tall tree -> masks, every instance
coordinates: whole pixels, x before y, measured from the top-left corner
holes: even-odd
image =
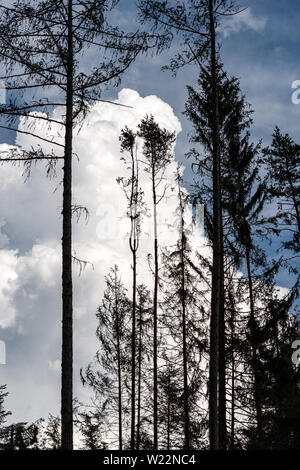
[[[141,121],[138,127],[138,137],[143,138],[143,155],[145,158],[146,170],[150,175],[152,190],[153,212],[154,257],[154,284],[153,307],[153,408],[153,427],[154,449],[157,450],[158,446],[158,299],[159,277],[159,252],[158,229],[158,221],[157,206],[165,195],[166,185],[161,189],[164,174],[166,167],[172,160],[172,147],[175,140],[175,134],[170,132],[165,129],[161,129],[152,116],[148,116]]]
[[[139,2],[141,20],[151,22],[155,28],[173,33],[178,33],[182,41],[182,49],[171,61],[169,68],[175,72],[179,68],[192,62],[197,63],[202,71],[204,64],[209,64],[208,72],[211,91],[211,132],[209,144],[212,152],[213,162],[212,178],[213,182],[213,230],[212,234],[213,254],[211,307],[209,403],[210,417],[210,443],[212,449],[226,448],[226,404],[225,381],[225,344],[224,321],[224,282],[222,216],[220,148],[219,96],[217,64],[218,60],[217,29],[221,17],[239,13],[233,0],[224,0],[220,2],[213,0],[190,0],[186,2],[178,1],[173,7],[172,2],[151,0]]]
[[[137,288],[137,259],[139,244],[141,217],[144,205],[142,200],[143,194],[139,186],[139,165],[137,155],[137,150],[135,147],[135,133],[126,127],[122,131],[120,136],[121,146],[121,151],[129,153],[130,157],[129,163],[124,156],[123,158],[130,169],[131,174],[129,178],[118,178],[118,182],[121,183],[127,199],[128,207],[128,216],[130,221],[129,245],[132,256],[132,309],[131,356],[131,449],[134,450],[136,441],[136,343],[137,345],[136,330]]]
[[[50,170],[59,157],[63,162],[62,283],[62,382],[61,391],[62,445],[63,449],[73,449],[73,410],[72,406],[73,390],[73,308],[72,285],[72,214],[80,209],[72,205],[72,184],[73,134],[74,126],[78,125],[87,113],[91,102],[99,99],[102,87],[112,83],[118,83],[122,74],[131,64],[139,53],[151,46],[147,40],[151,37],[141,33],[126,33],[109,24],[109,14],[118,2],[114,0],[89,0],[85,2],[69,0],[60,1],[56,0],[34,1],[17,0],[9,6],[0,5],[2,13],[0,24],[0,58],[7,70],[6,83],[6,90],[20,94],[1,108],[1,113],[8,117],[7,129],[28,134],[42,144],[50,146],[50,151],[46,151],[40,144],[28,152],[14,149],[3,156],[2,161],[23,161],[27,166],[34,161],[48,160]],[[50,138],[45,138],[40,132],[34,133],[34,124],[45,121],[50,127]],[[88,73],[82,65],[82,55],[89,50],[93,52],[93,65]],[[20,115],[29,120],[29,130],[21,131],[12,126]],[[51,109],[58,104],[64,107],[64,115],[60,121],[51,117]],[[161,43],[159,36],[151,35],[154,46],[159,48]],[[42,115],[33,111],[38,111],[46,112]],[[58,155],[52,149],[61,150]],[[60,132],[64,133],[64,137],[60,139]]]
[[[291,137],[287,134],[283,134],[277,126],[273,134],[272,145],[264,150],[264,156],[263,161],[266,166],[268,174],[268,191],[272,201],[276,202],[278,207],[277,213],[265,221],[270,224],[272,231],[277,235],[284,235],[285,239],[288,232],[292,236],[287,240],[282,241],[283,248],[291,250],[296,254],[300,251],[300,150],[300,145],[295,143]]]
[[[141,445],[145,445],[147,449],[147,444],[150,440],[148,430],[149,416],[148,395],[152,392],[152,388],[149,384],[149,366],[152,360],[152,354],[151,335],[153,327],[153,316],[152,301],[149,289],[144,285],[142,284],[137,286],[137,370],[137,419],[136,442],[136,449],[139,450]]]
[[[190,260],[196,256],[190,245],[189,235],[193,227],[191,221],[187,223],[187,205],[190,200],[189,196],[182,186],[182,176],[178,167],[176,175],[178,207],[176,213],[178,233],[178,240],[175,246],[163,251],[163,289],[164,294],[163,307],[163,323],[166,329],[164,336],[166,340],[166,349],[165,353],[166,369],[172,369],[173,378],[177,385],[177,422],[180,415],[179,423],[183,426],[184,439],[181,445],[184,449],[194,448],[200,436],[195,437],[193,430],[199,422],[203,421],[203,416],[194,416],[199,414],[197,405],[203,398],[206,392],[205,382],[206,378],[201,369],[201,364],[207,351],[206,329],[205,324],[207,320],[205,313],[207,289],[198,275],[199,267],[197,274],[190,264]],[[174,386],[171,393],[174,399],[176,395]],[[165,385],[167,375],[162,377]]]
[[[84,385],[90,386],[94,390],[99,409],[108,409],[111,414],[111,424],[113,427],[115,414],[117,415],[117,430],[119,450],[123,450],[124,440],[123,424],[124,420],[123,413],[125,399],[124,394],[128,372],[128,366],[129,362],[127,350],[129,342],[128,328],[131,306],[119,276],[118,267],[114,266],[106,277],[106,288],[102,302],[98,309],[97,316],[99,322],[96,333],[97,337],[100,342],[100,349],[96,354],[94,363],[89,364],[85,371],[81,373],[82,381]]]

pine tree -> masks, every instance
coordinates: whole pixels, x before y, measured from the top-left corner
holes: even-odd
[[[135,144],[136,135],[126,127],[122,130],[120,138],[121,144],[121,151],[129,153],[131,161],[127,162],[125,157],[122,158],[129,167],[131,174],[129,178],[118,178],[118,182],[122,185],[128,204],[128,216],[130,220],[130,224],[129,245],[132,256],[132,325],[131,340],[132,344],[131,351],[131,449],[134,450],[136,442],[136,345],[137,341],[136,334],[136,319],[137,297],[137,259],[140,239],[141,225],[141,216],[144,211],[143,194],[139,186],[139,164],[137,156],[137,151]]]
[[[300,249],[300,151],[300,145],[296,144],[288,134],[283,135],[277,126],[273,134],[273,139],[271,147],[265,148],[263,161],[266,166],[269,178],[268,181],[268,191],[271,201],[277,201],[277,213],[265,221],[270,225],[271,230],[277,235],[284,237],[282,244],[283,248],[290,250],[297,255]],[[287,234],[292,235],[286,239]]]
[[[158,206],[165,194],[166,186],[161,189],[165,169],[172,159],[172,147],[175,140],[175,133],[170,132],[165,129],[161,129],[152,116],[148,116],[141,121],[138,127],[137,136],[143,139],[143,155],[145,159],[146,169],[150,176],[152,188],[153,214],[154,250],[154,285],[153,308],[153,428],[154,450],[158,449],[158,299],[159,277],[159,248],[158,233],[157,214]],[[160,195],[159,190],[162,190]]]
[[[176,176],[177,186],[178,209],[177,214],[179,239],[175,247],[163,251],[164,277],[163,323],[166,329],[163,336],[167,338],[166,345],[165,359],[167,369],[171,367],[174,380],[176,381],[177,397],[177,422],[183,426],[184,439],[182,444],[178,441],[178,445],[185,449],[196,448],[196,443],[200,439],[200,435],[195,436],[192,431],[203,419],[203,416],[198,416],[198,404],[206,393],[206,379],[200,366],[207,351],[206,330],[204,325],[207,320],[204,307],[206,303],[205,296],[207,292],[199,281],[199,277],[189,263],[194,254],[189,242],[189,234],[193,227],[187,225],[186,217],[186,207],[189,201],[189,196],[182,188],[182,178],[178,167]],[[175,388],[172,392],[173,402],[176,395]]]
[[[212,153],[213,163],[212,179],[213,183],[213,191],[212,195],[213,203],[212,243],[213,253],[212,281],[210,342],[210,374],[209,397],[210,421],[210,441],[212,449],[226,448],[226,403],[225,380],[225,336],[224,313],[224,282],[222,216],[221,185],[220,132],[220,124],[218,76],[218,58],[217,29],[221,17],[239,13],[233,0],[217,2],[213,0],[200,0],[178,1],[175,5],[167,1],[148,0],[139,2],[141,20],[150,22],[154,28],[168,32],[172,38],[174,33],[179,35],[182,43],[182,48],[171,61],[169,68],[174,72],[186,64],[197,63],[202,71],[204,65],[210,65],[207,69],[211,91],[211,131],[209,145]]]
[[[106,277],[106,288],[102,302],[97,311],[97,317],[99,322],[96,333],[100,344],[100,349],[96,354],[94,363],[89,364],[85,371],[81,373],[83,385],[88,385],[93,389],[96,401],[100,410],[105,411],[109,415],[111,436],[108,437],[112,440],[112,433],[116,432],[118,438],[119,450],[123,450],[125,441],[124,430],[124,417],[123,413],[126,401],[125,395],[126,385],[130,360],[129,361],[127,349],[130,342],[128,331],[128,323],[130,319],[131,304],[127,298],[125,289],[121,282],[117,266],[114,266]],[[117,432],[114,428],[116,424]]]
[[[6,89],[20,94],[1,108],[1,114],[7,116],[8,122],[5,128],[11,130],[28,134],[38,143],[28,151],[14,148],[3,155],[1,162],[24,162],[29,173],[31,163],[46,160],[48,164],[48,172],[53,170],[57,161],[61,159],[63,163],[62,254],[62,376],[61,399],[62,429],[62,448],[73,449],[73,316],[72,271],[72,214],[82,210],[72,204],[73,133],[75,125],[79,126],[89,110],[90,104],[98,100],[103,88],[109,84],[118,83],[123,72],[127,70],[139,53],[153,47],[160,49],[164,40],[156,35],[148,35],[138,32],[128,34],[109,24],[109,15],[118,2],[111,0],[90,0],[83,2],[48,0],[31,1],[17,0],[9,6],[0,5],[2,13],[0,24],[0,58],[6,69]],[[88,73],[82,66],[82,54],[89,49],[94,49],[94,65]],[[46,138],[34,131],[35,123],[45,122],[48,126],[50,137]],[[51,111],[56,104],[65,107],[64,115],[61,120],[56,120],[51,117]],[[30,127],[28,131],[20,131],[13,125],[21,115],[26,119]],[[44,151],[41,144],[50,144],[50,152]],[[43,116],[33,111],[46,111]]]
[[[0,388],[0,444],[2,448],[3,444],[3,443],[5,439],[5,436],[7,432],[5,425],[7,418],[7,417],[11,415],[11,412],[5,410],[4,405],[5,398],[8,396],[8,392],[6,390],[6,385],[1,385]]]
[[[152,361],[152,344],[153,340],[152,336],[153,326],[153,312],[152,301],[149,289],[142,284],[137,286],[137,339],[136,349],[137,353],[136,357],[137,367],[137,419],[136,442],[136,449],[139,450],[141,446],[146,449],[151,448],[151,440],[149,430],[151,411],[149,396],[153,393],[153,388],[150,384],[150,369]]]
[[[103,412],[96,409],[97,410],[93,410],[83,411],[78,414],[78,421],[77,426],[81,435],[82,446],[84,450],[103,450],[107,449],[107,444],[103,438],[105,430],[104,427],[105,417]]]

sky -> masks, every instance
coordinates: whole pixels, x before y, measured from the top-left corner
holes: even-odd
[[[112,264],[118,263],[125,285],[130,286],[130,256],[126,239],[127,227],[125,198],[115,179],[126,174],[126,166],[121,162],[118,137],[121,129],[125,124],[135,127],[144,114],[153,113],[159,123],[178,134],[173,160],[167,176],[170,187],[174,182],[176,160],[185,166],[184,178],[187,188],[193,177],[185,153],[189,149],[188,136],[192,129],[182,114],[187,96],[186,85],[196,85],[197,71],[195,66],[180,71],[175,78],[160,68],[168,62],[170,54],[166,52],[160,56],[139,58],[124,76],[120,87],[106,90],[104,97],[132,106],[130,109],[101,103],[94,106],[79,135],[75,137],[75,148],[81,160],[74,165],[74,202],[88,207],[91,216],[88,221],[81,219],[74,229],[74,248],[77,256],[93,263],[79,277],[74,266],[75,360],[75,395],[84,400],[88,394],[80,387],[78,370],[92,360],[96,347],[95,333],[96,323],[95,313],[104,289],[104,276]],[[22,168],[1,166],[0,175],[1,192],[0,205],[0,340],[6,343],[6,365],[0,365],[0,383],[6,383],[10,394],[6,406],[13,411],[12,421],[32,421],[50,412],[56,415],[59,411],[60,375],[60,294],[61,172],[58,165],[57,178],[50,180],[45,179],[45,167],[33,168],[31,176],[25,184]],[[255,110],[252,137],[255,142],[262,138],[265,145],[269,144],[274,127],[278,125],[299,142],[300,106],[292,103],[292,83],[300,78],[299,50],[300,38],[300,9],[298,0],[250,0],[240,5],[249,7],[247,11],[227,21],[220,35],[222,40],[221,57],[227,71],[240,79],[242,91]],[[163,223],[161,237],[165,244],[171,244],[176,238],[170,227],[174,219],[176,200],[172,193],[160,210]],[[134,2],[122,1],[113,19],[125,29],[134,29],[135,22]],[[2,150],[13,144],[27,148],[34,143],[28,136],[1,131]],[[151,231],[146,226],[141,259],[151,250]],[[194,242],[197,249],[206,250],[205,241],[197,230],[194,235]],[[150,271],[139,272],[140,280],[150,280]],[[279,284],[287,288],[289,280],[281,278]],[[143,185],[147,189],[147,173],[143,174]],[[55,116],[60,116],[62,110],[54,109]],[[93,61],[88,55],[86,61]]]

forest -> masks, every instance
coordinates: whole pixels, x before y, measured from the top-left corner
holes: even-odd
[[[4,366],[0,370],[0,447],[3,451],[32,449],[41,450],[295,450],[300,449],[300,339],[299,327],[300,247],[300,146],[285,129],[275,126],[268,144],[251,136],[255,112],[244,93],[239,78],[228,72],[222,58],[223,18],[237,18],[249,8],[232,0],[139,0],[131,3],[136,18],[133,31],[122,30],[118,0],[14,0],[0,2],[0,81],[5,84],[6,100],[0,104],[0,130],[18,136],[15,144],[0,144],[0,172],[21,173],[23,187],[36,184],[36,203],[39,198],[39,179],[54,182],[56,215],[59,225],[59,250],[53,248],[59,264],[54,277],[59,286],[59,313],[47,319],[60,329],[58,390],[60,413],[54,414],[45,408],[43,417],[33,421],[15,419],[14,410],[8,407],[11,391],[1,375]],[[95,295],[98,307],[88,313],[96,325],[91,341],[97,345],[84,365],[73,361],[81,333],[75,320],[78,313],[77,292],[86,274],[95,268],[87,252],[77,252],[76,227],[80,223],[82,241],[93,210],[85,202],[92,187],[87,176],[95,174],[110,198],[123,200],[116,221],[123,214],[125,232],[112,242],[116,255],[100,280],[96,292],[86,291],[84,301]],[[167,124],[153,108],[124,101],[107,98],[107,90],[120,87],[122,80],[144,55],[150,72],[154,60],[169,56],[157,80],[173,80],[186,69],[184,117],[190,125],[190,134],[183,137],[189,150],[176,161],[178,124]],[[89,163],[84,170],[89,126],[94,130],[103,123],[103,141],[111,138],[109,116],[122,124],[113,143],[114,159],[95,142],[90,142],[101,161],[99,168]],[[109,232],[101,222],[98,229],[102,234],[99,259],[105,261]],[[86,400],[74,392],[74,382],[79,381]],[[103,168],[111,172],[116,188],[107,181]],[[126,257],[119,257],[116,245],[125,245]],[[79,192],[78,179],[82,173],[85,183]],[[20,375],[19,394],[27,386]],[[282,279],[288,279],[288,288],[280,287]],[[45,271],[52,268],[45,257]],[[185,169],[192,175],[187,184]],[[29,263],[23,270],[35,269]]]

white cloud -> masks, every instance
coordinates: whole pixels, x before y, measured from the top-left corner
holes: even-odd
[[[0,330],[0,339],[7,340],[7,364],[2,370],[1,382],[7,383],[10,394],[8,404],[14,412],[12,419],[31,420],[59,410],[61,299],[61,259],[60,248],[61,226],[61,165],[57,164],[57,180],[46,180],[44,164],[33,167],[30,179],[24,185],[22,168],[3,166],[0,173],[1,194],[0,209],[4,248],[0,252],[0,326],[6,329]],[[81,397],[84,392],[79,382],[79,368],[87,365],[95,353],[97,346],[95,335],[96,323],[95,313],[104,291],[104,277],[113,264],[118,263],[124,284],[129,288],[131,283],[130,253],[126,233],[129,229],[129,222],[126,216],[126,200],[115,178],[127,175],[126,165],[120,161],[120,131],[125,125],[134,128],[146,114],[153,114],[160,125],[179,134],[181,126],[171,107],[156,96],[141,97],[135,90],[123,89],[118,96],[118,103],[127,104],[128,108],[98,102],[92,109],[79,134],[75,133],[74,150],[81,161],[74,160],[74,204],[86,205],[90,214],[88,223],[83,219],[74,224],[74,249],[76,256],[93,263],[94,270],[88,265],[81,276],[77,277],[78,269],[74,264],[74,318],[75,394]],[[176,240],[178,233],[170,231],[175,219],[176,198],[170,187],[167,192],[168,198],[159,204],[159,216],[164,223],[160,234],[161,244],[173,244]],[[147,263],[147,254],[152,252],[153,243],[149,218],[145,220],[140,252],[139,282],[152,282],[152,276]],[[148,174],[141,168],[140,177],[147,204],[151,207],[151,186]],[[19,134],[16,143],[24,149],[31,147],[35,142],[27,135]],[[177,165],[174,159],[165,175],[168,184],[174,183],[174,175]],[[36,121],[36,133],[51,137],[44,123]],[[55,119],[59,119],[63,110],[58,108],[54,112]],[[23,130],[30,124],[23,121],[19,124]],[[200,245],[204,241],[201,237],[194,242]],[[49,144],[43,144],[44,150],[49,150]],[[18,393],[22,384],[22,394]]]
[[[222,32],[225,38],[229,36],[234,33],[237,33],[241,31],[249,29],[254,31],[259,32],[264,30],[267,22],[267,17],[258,17],[253,14],[251,8],[249,8],[236,15],[225,17],[222,22],[219,28],[219,31]]]
[[[0,340],[7,340],[7,365],[1,368],[1,383],[7,383],[10,394],[7,405],[14,413],[11,419],[30,421],[46,415],[50,412],[54,414],[59,412],[60,387],[61,286],[61,257],[60,248],[61,226],[61,173],[59,165],[57,180],[46,180],[44,166],[34,167],[30,178],[24,185],[21,168],[3,166],[0,172],[1,195],[0,204],[2,239],[4,245],[0,252]],[[118,263],[124,284],[130,289],[131,281],[131,260],[126,233],[129,229],[124,196],[116,181],[117,176],[126,175],[126,165],[120,161],[119,134],[124,125],[135,128],[143,116],[152,113],[159,124],[178,134],[181,130],[181,126],[171,107],[156,96],[141,97],[136,91],[124,89],[119,93],[118,102],[132,107],[127,108],[101,103],[94,105],[79,135],[75,134],[74,149],[80,158],[80,162],[74,161],[74,203],[86,206],[91,214],[88,223],[83,220],[74,225],[74,249],[78,257],[93,263],[93,270],[89,265],[79,278],[74,265],[74,359],[75,395],[84,401],[89,393],[80,386],[79,369],[87,364],[92,358],[98,345],[95,337],[96,321],[95,312],[101,300],[104,288],[104,277],[113,264]],[[175,222],[176,197],[170,187],[167,192],[167,197],[159,206],[159,216],[164,223],[160,232],[161,245],[170,245],[176,241],[177,233],[169,230]],[[139,282],[152,283],[152,277],[147,262],[147,254],[152,252],[153,243],[149,219],[145,219],[139,255]],[[201,228],[197,228],[192,237],[193,247],[207,256],[209,252],[206,241],[201,235]],[[151,208],[151,187],[148,174],[141,169],[140,177],[147,204]],[[174,183],[174,173],[177,165],[174,159],[165,175],[170,186]],[[32,139],[20,134],[17,143],[25,149],[33,145]],[[59,119],[62,109],[55,109],[54,116]]]

